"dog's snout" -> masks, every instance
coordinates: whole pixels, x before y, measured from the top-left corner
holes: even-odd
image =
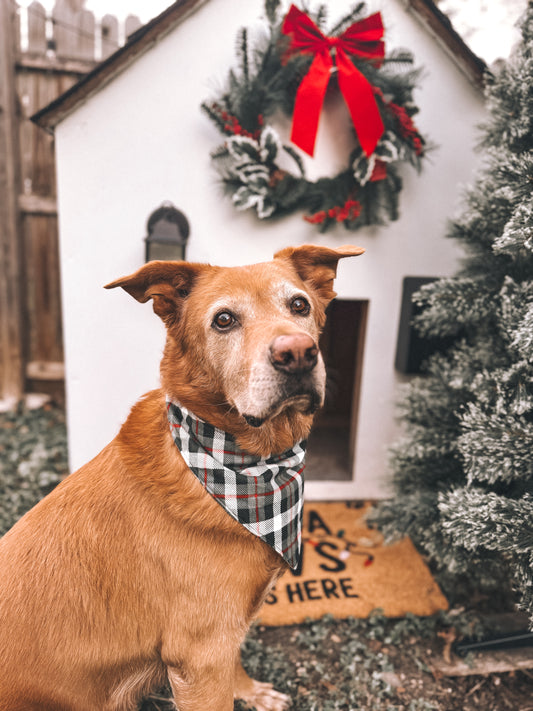
[[[270,359],[272,364],[277,370],[296,375],[306,373],[310,371],[316,366],[318,357],[318,348],[311,336],[305,333],[296,333],[293,334],[277,336],[272,343],[270,347]]]

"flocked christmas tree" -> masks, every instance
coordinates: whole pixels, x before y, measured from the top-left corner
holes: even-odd
[[[522,41],[509,60],[488,83],[487,94],[489,118],[481,136],[484,161],[474,186],[468,191],[463,215],[451,225],[449,236],[462,243],[467,254],[461,271],[453,278],[440,280],[423,288],[416,297],[422,308],[416,324],[425,335],[454,338],[452,348],[429,359],[426,375],[416,378],[410,385],[401,409],[406,428],[404,438],[396,444],[392,456],[395,497],[381,508],[378,519],[387,532],[408,533],[444,573],[465,579],[483,588],[497,588],[511,580],[521,604],[533,618],[533,4],[531,0],[522,23]]]

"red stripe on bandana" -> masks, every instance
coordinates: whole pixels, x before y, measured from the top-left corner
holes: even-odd
[[[260,519],[259,516],[259,512],[258,485],[258,481],[257,477],[254,477],[255,489],[256,511],[256,525],[257,535],[259,535],[260,531],[259,523]]]

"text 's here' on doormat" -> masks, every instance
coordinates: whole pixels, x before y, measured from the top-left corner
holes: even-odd
[[[303,553],[300,568],[285,573],[268,596],[259,614],[260,624],[276,626],[301,623],[307,618],[317,619],[329,613],[338,618],[357,617],[366,618],[373,610],[381,609],[387,617],[400,617],[410,613],[420,616],[426,616],[448,608],[448,603],[418,552],[408,537],[386,546],[379,531],[369,529],[365,524],[365,516],[372,504],[328,503],[307,502],[304,507],[303,528]]]

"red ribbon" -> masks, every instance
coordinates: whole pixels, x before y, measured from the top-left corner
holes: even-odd
[[[380,66],[384,57],[384,43],[381,39],[384,31],[380,12],[350,25],[339,37],[326,37],[305,12],[292,5],[282,25],[282,33],[292,36],[289,53],[301,52],[315,54],[308,72],[297,90],[292,124],[291,141],[308,154],[313,156],[321,109],[333,65],[331,50],[335,48],[339,88],[347,104],[360,145],[367,156],[371,155],[384,131],[384,127],[374,95],[373,86],[353,64],[347,54],[371,60]]]

